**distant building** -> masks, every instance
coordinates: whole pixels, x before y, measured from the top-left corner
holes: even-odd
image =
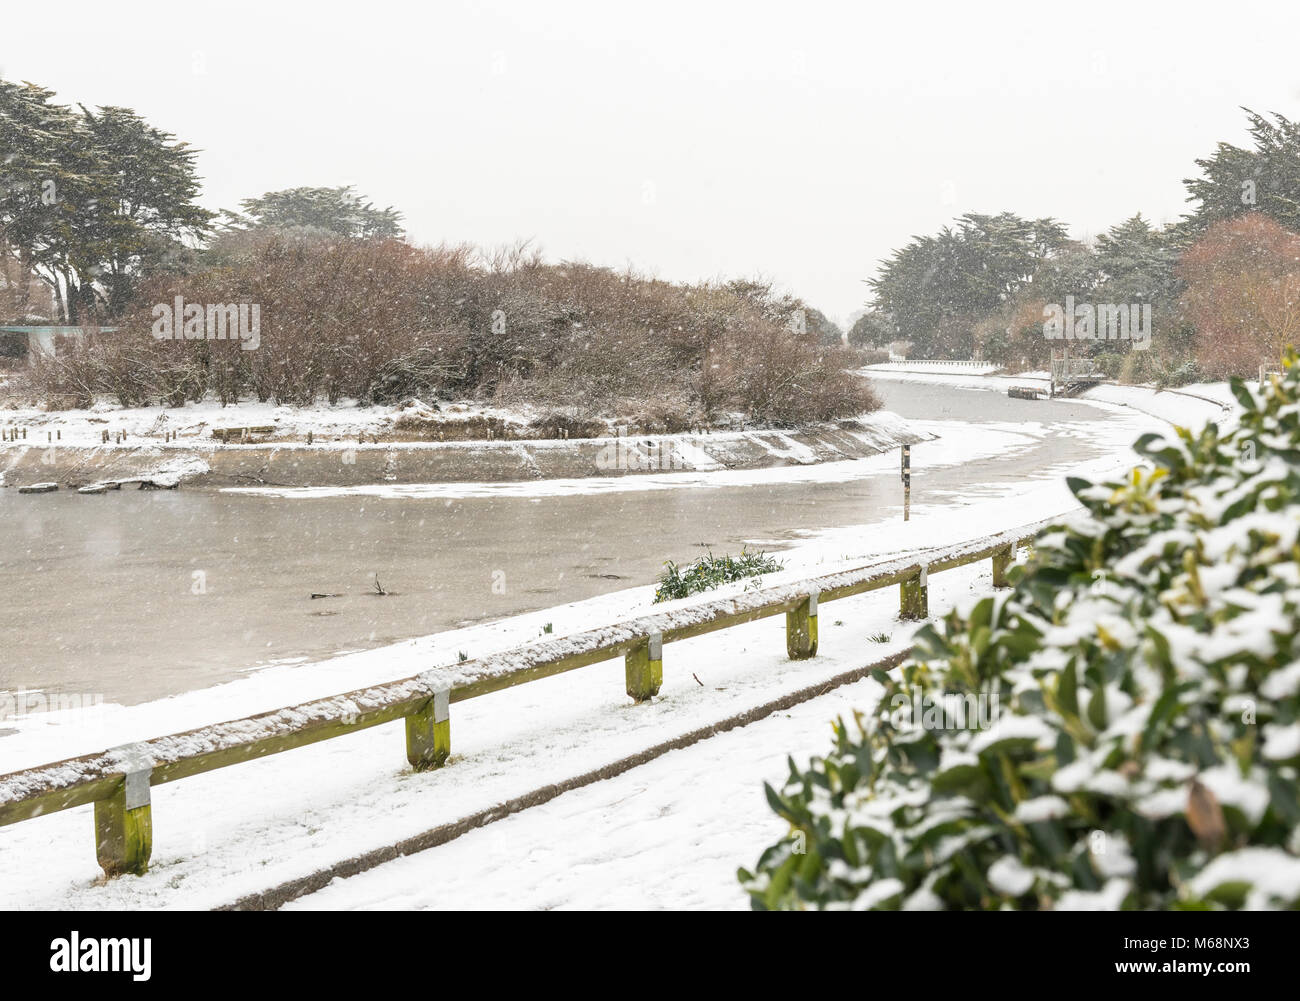
[[[55,316],[55,304],[49,287],[33,274],[23,274],[16,260],[8,254],[0,254],[0,324],[14,324],[25,328],[51,324]],[[16,327],[0,327],[0,359],[30,357],[32,349],[31,334]]]
[[[101,327],[94,325],[0,325],[0,356],[17,357],[27,357],[29,364],[38,352],[56,357],[60,342],[67,338],[80,340],[90,333],[116,332],[117,327]]]
[[[30,362],[37,352],[56,355],[61,340],[66,338],[81,339],[88,333],[115,331],[117,327],[99,327],[95,325],[60,325],[53,322],[56,317],[56,304],[49,286],[33,274],[23,275],[16,261],[11,256],[0,256],[0,358],[25,358]]]

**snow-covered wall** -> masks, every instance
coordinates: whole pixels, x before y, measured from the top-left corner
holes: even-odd
[[[596,439],[365,443],[343,441],[222,445],[209,440],[142,443],[134,437],[121,444],[19,442],[0,445],[0,487],[47,481],[78,484],[143,477],[213,486],[346,486],[389,483],[494,482],[755,468],[816,463],[866,457],[931,437],[915,431],[894,413],[878,412],[854,419],[793,431],[762,430],[672,435],[631,435]]]

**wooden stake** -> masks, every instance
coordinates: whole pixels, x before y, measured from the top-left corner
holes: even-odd
[[[450,749],[449,688],[437,692],[415,713],[406,717],[406,740],[408,761],[416,771],[421,771],[443,766],[449,757]]]
[[[787,652],[790,659],[796,660],[807,659],[816,655],[818,644],[818,594],[811,594],[794,610],[786,613],[786,628]]]
[[[648,700],[658,693],[662,684],[662,633],[653,633],[646,637],[625,656],[626,693],[638,703]]]
[[[1010,545],[992,556],[992,568],[993,586],[996,588],[1009,587],[1010,583],[1007,579],[1007,572],[1014,559],[1015,550],[1014,545]]]
[[[138,756],[111,797],[95,802],[96,851],[98,862],[107,876],[112,877],[128,873],[142,876],[147,869],[152,849],[152,832],[150,780],[152,768],[144,758]]]
[[[918,576],[919,577],[900,583],[900,618],[907,620],[923,619],[928,617],[928,569],[923,565]]]

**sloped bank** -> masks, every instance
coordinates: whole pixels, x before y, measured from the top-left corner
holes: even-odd
[[[787,432],[771,430],[661,436],[633,436],[595,439],[440,442],[276,444],[222,445],[210,441],[86,446],[0,445],[0,484],[11,487],[48,480],[75,486],[106,481],[144,481],[161,487],[180,483],[217,487],[264,484],[290,487],[345,486],[386,483],[497,482],[757,468],[818,463],[866,457],[931,437],[912,430],[895,413],[879,412],[854,419]]]

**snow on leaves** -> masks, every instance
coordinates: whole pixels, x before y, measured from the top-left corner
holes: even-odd
[[[1300,905],[1300,639],[1300,364],[1293,358],[1257,392],[1233,385],[1244,410],[1236,427],[1143,436],[1134,448],[1147,461],[1120,482],[1070,484],[1087,517],[1042,532],[1030,567],[1016,574],[1012,594],[983,599],[964,620],[955,614],[920,633],[913,657],[895,676],[879,675],[884,694],[873,710],[836,723],[834,747],[801,770],[791,760],[789,780],[767,797],[793,834],[764,851],[754,872],[739,872],[755,907],[1061,909],[1278,908]],[[996,697],[1000,716],[988,730],[933,727],[887,713],[893,696],[933,700],[976,692]],[[796,833],[805,850],[792,851]]]

